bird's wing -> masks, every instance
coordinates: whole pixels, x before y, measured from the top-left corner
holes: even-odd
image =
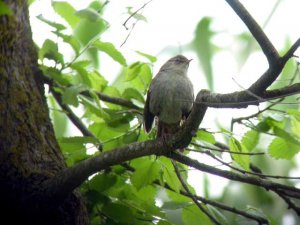
[[[144,115],[144,127],[146,132],[149,132],[151,130],[153,121],[155,116],[150,111],[149,105],[150,103],[150,89],[147,94],[146,101],[145,103],[143,117]]]

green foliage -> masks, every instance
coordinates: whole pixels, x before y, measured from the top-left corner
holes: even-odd
[[[75,8],[67,2],[53,1],[52,4],[53,8],[57,14],[61,16],[72,28],[74,28],[80,20],[75,14],[76,12]]]
[[[211,30],[210,26],[212,19],[207,17],[204,17],[204,18],[200,20],[196,28],[194,41],[192,42],[193,50],[196,51],[198,58],[200,62],[208,84],[209,89],[213,89],[213,71],[212,66],[213,50],[212,46],[211,39],[214,34]]]
[[[246,170],[249,170],[250,163],[250,159],[249,155],[237,154],[233,154],[235,153],[231,154],[231,155],[235,162],[239,164],[240,166]],[[247,153],[249,152],[247,148],[240,142],[236,139],[232,137],[229,142],[229,148],[232,152],[243,153]]]
[[[198,130],[196,138],[199,140],[207,142],[213,144],[217,143],[216,142],[214,135],[204,130]]]
[[[46,39],[40,48],[38,54],[41,69],[51,85],[48,101],[51,111],[51,117],[59,144],[63,152],[67,165],[71,166],[94,155],[103,154],[97,150],[101,143],[104,152],[138,141],[146,141],[155,137],[155,128],[150,134],[146,134],[143,129],[142,111],[145,100],[145,95],[152,79],[152,64],[158,61],[156,57],[138,50],[133,52],[137,58],[131,61],[126,52],[111,40],[103,37],[111,25],[104,18],[105,5],[109,2],[93,1],[86,8],[78,10],[69,3],[62,1],[52,1],[52,8],[61,18],[54,21],[41,15],[37,18],[51,28],[57,39]],[[92,224],[156,224],[160,225],[183,224],[213,224],[209,218],[198,208],[190,198],[182,195],[183,187],[176,174],[170,159],[162,156],[149,156],[135,159],[125,164],[111,167],[92,176],[80,187],[87,200],[87,204]],[[216,166],[230,157],[233,165],[249,172],[253,165],[267,173],[272,174],[288,175],[294,164],[294,160],[300,149],[300,120],[299,105],[275,105],[276,113],[267,110],[241,122],[241,126],[248,131],[243,134],[221,128],[219,132],[212,132],[208,129],[199,129],[193,139],[193,150],[204,150],[220,160],[212,165]],[[273,221],[279,221],[284,215],[285,205],[276,203],[273,197],[255,188],[247,186],[227,185],[219,197],[213,198],[210,192],[215,188],[210,184],[211,176],[207,173],[202,184],[205,197],[228,204],[234,208],[244,209],[261,215],[262,210]],[[212,60],[216,49],[211,40],[219,34],[210,29],[214,18],[203,17],[196,26],[192,49],[196,54],[206,77],[209,88],[213,90],[214,82]],[[74,127],[67,118],[68,112],[63,112],[51,94],[52,90],[61,95],[62,102],[81,116],[81,120],[95,137],[71,136],[68,131],[73,130]],[[222,224],[250,224],[249,220],[227,213],[211,206],[200,203],[203,207]],[[235,38],[244,45],[240,48],[239,62],[243,63],[257,49],[257,45],[253,45],[251,35],[244,33]],[[272,88],[280,87],[295,71],[295,63],[290,61],[284,69],[277,83]],[[118,74],[105,74],[101,58],[104,54],[112,59],[113,66],[120,68]],[[137,105],[137,109],[132,109],[102,99],[106,98],[126,100]],[[133,9],[128,7],[128,14],[137,20],[148,21],[140,12],[134,13]],[[183,181],[188,182],[188,168],[178,164]],[[73,50],[70,60],[61,50],[65,44]],[[10,14],[10,10],[0,0],[0,14]],[[191,193],[200,195],[197,188],[187,184]],[[250,155],[259,152],[267,153],[262,156]],[[220,147],[219,143],[223,143],[227,148]],[[288,97],[284,104],[292,100]],[[253,205],[250,210],[246,205]],[[271,212],[276,207],[276,213]],[[186,150],[183,154],[190,154]]]
[[[97,48],[100,51],[102,51],[109,55],[109,56],[117,62],[124,66],[126,66],[126,60],[122,54],[116,49],[112,43],[104,42],[102,42],[98,40],[93,43],[93,46]]]
[[[160,173],[161,169],[160,165],[155,161],[144,159],[146,158],[142,158],[134,160],[134,164],[136,169],[136,171],[132,174],[131,179],[132,184],[139,190],[143,187],[150,185],[156,180]]]
[[[250,130],[246,132],[241,141],[241,144],[245,146],[245,147],[249,152],[253,151],[253,150],[256,146],[258,144],[259,138],[259,133],[257,131],[253,130]]]
[[[198,225],[201,220],[201,223],[209,225],[212,225],[213,223],[204,213],[200,211],[198,207],[194,205],[187,207],[185,207],[182,211],[182,219],[184,223],[185,224],[194,225]],[[204,206],[203,204],[202,207],[206,208],[205,204]]]
[[[300,146],[288,141],[288,140],[278,137],[274,139],[273,140],[269,146],[269,154],[273,157],[277,159],[292,159],[292,157],[300,151]]]

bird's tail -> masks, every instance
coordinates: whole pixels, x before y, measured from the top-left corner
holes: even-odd
[[[159,121],[158,120],[158,125],[157,136],[156,134],[157,139],[160,138],[166,139],[170,138],[170,136],[176,133],[180,128],[180,122],[172,124],[167,124],[163,122]],[[180,152],[184,152],[184,149],[180,149],[179,148]]]
[[[158,138],[167,137],[171,135],[176,133],[180,128],[180,122],[172,124],[167,124],[161,121],[158,121],[158,126],[157,135],[156,137]]]

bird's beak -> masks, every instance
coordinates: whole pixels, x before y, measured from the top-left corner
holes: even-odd
[[[189,59],[188,61],[188,65],[192,60],[194,59]]]

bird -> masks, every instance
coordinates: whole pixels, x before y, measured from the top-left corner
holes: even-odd
[[[148,89],[143,113],[144,121],[144,128],[147,134],[151,131],[154,119],[157,121],[157,129],[156,138],[168,138],[179,130],[182,123],[189,115],[193,106],[194,96],[193,85],[187,74],[188,67],[192,59],[188,59],[182,55],[176,55],[163,64],[156,75],[152,80]]]

